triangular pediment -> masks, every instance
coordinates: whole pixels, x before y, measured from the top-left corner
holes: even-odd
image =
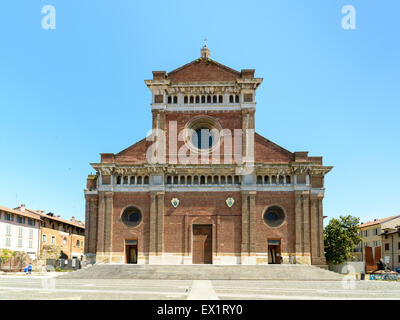
[[[225,81],[234,81],[240,77],[240,72],[223,65],[211,59],[207,58],[200,58],[172,71],[168,73],[168,79],[172,82],[202,82]]]
[[[266,138],[262,136],[255,132],[254,144],[255,162],[258,163],[288,163],[294,160],[293,153],[274,143]]]
[[[145,138],[125,149],[115,155],[115,162],[117,163],[121,163],[140,164],[147,163],[146,154],[146,152],[153,142],[151,141],[147,141],[146,138]]]

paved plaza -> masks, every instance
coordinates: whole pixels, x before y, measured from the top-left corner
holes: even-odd
[[[63,300],[99,300],[105,299],[110,300],[114,299],[153,300],[239,300],[305,300],[313,299],[318,300],[347,299],[400,299],[400,282],[368,281],[302,281],[288,280],[284,281],[270,280],[161,280],[125,279],[67,279],[59,278],[54,274],[44,276],[32,275],[0,275],[0,300],[15,299],[31,300],[38,299]]]

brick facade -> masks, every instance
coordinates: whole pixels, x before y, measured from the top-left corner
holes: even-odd
[[[200,251],[195,259],[206,255],[211,246],[213,264],[243,264],[296,263],[325,265],[323,238],[323,220],[322,201],[324,194],[323,177],[331,168],[322,165],[322,157],[309,157],[307,152],[290,152],[254,132],[255,108],[255,91],[263,80],[254,76],[254,70],[244,69],[239,73],[208,58],[209,50],[203,47],[202,57],[169,73],[162,71],[153,72],[153,79],[145,81],[152,94],[153,129],[165,130],[165,140],[155,135],[153,140],[145,139],[116,154],[101,153],[101,162],[91,164],[98,174],[89,177],[85,192],[86,202],[86,234],[85,251],[87,258],[93,261],[111,263],[126,263],[128,259],[128,247],[134,246],[137,251],[137,263],[193,264],[193,240]],[[225,136],[218,139],[220,154],[217,161],[209,153],[199,152],[196,157],[208,158],[208,163],[182,163],[176,156],[179,150],[190,143],[190,136],[174,142],[175,128],[178,134],[185,128],[197,128],[194,124],[202,122],[219,130],[227,129],[233,133],[237,129],[248,130],[249,136],[239,135],[240,149],[231,154],[230,161],[226,162],[225,144],[232,142]],[[145,154],[154,141],[161,141],[156,153],[167,152],[164,162],[152,163]],[[125,216],[130,209],[135,211],[129,218]],[[233,156],[238,151],[243,158],[238,159]],[[205,246],[203,253],[201,244],[204,239]],[[249,160],[249,154],[254,154],[253,159]],[[195,227],[206,224],[211,227]],[[194,240],[194,228],[198,231]],[[176,148],[170,151],[175,142]],[[210,150],[217,148],[210,145]]]

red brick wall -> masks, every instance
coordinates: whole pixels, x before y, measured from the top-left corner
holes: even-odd
[[[256,197],[255,226],[256,231],[255,238],[256,246],[255,244],[256,252],[267,252],[267,239],[281,239],[281,251],[291,253],[295,252],[295,198],[293,192],[257,192]],[[284,210],[286,217],[285,222],[279,227],[273,228],[264,223],[263,218],[264,211],[270,206],[274,205],[280,206]]]
[[[213,111],[207,112],[201,111],[203,112],[171,112],[166,114],[166,137],[167,153],[169,149],[169,123],[172,121],[176,121],[177,125],[177,132],[178,138],[180,132],[184,129],[188,122],[193,118],[197,116],[208,116],[213,118],[218,121],[222,128],[223,129],[230,129],[232,136],[232,145],[231,150],[233,151],[234,140],[233,135],[235,129],[242,129],[242,116],[240,111],[228,111],[220,112]],[[224,144],[222,139],[222,142],[220,146],[220,159],[221,163],[223,162],[224,148]],[[180,149],[184,143],[183,141],[178,141],[177,146],[177,153]],[[189,152],[187,152],[186,156],[190,156]],[[210,160],[212,156],[210,153]],[[200,155],[199,157],[199,164],[200,162]]]
[[[168,75],[168,80],[174,82],[199,81],[235,81],[240,75],[240,73],[222,67],[212,62],[208,63],[206,59],[203,59],[198,62],[196,62],[189,64],[184,68],[175,72],[171,71]]]
[[[240,253],[241,243],[241,192],[167,192],[165,196],[164,229],[164,252],[177,253],[190,252],[192,237],[192,224],[213,224],[213,251],[219,253]],[[256,196],[255,227],[255,252],[267,252],[267,239],[281,239],[281,252],[294,252],[295,238],[294,193],[290,192],[258,192]],[[150,197],[149,193],[137,193],[121,192],[114,194],[114,202],[112,251],[117,252],[123,252],[125,239],[138,238],[138,247],[140,252],[149,252],[149,225]],[[263,220],[263,214],[266,208],[271,205],[277,205],[283,208],[287,218],[281,227],[275,228],[268,227]],[[135,228],[126,227],[121,221],[120,216],[124,207],[134,205],[142,210],[143,219],[139,226]],[[225,202],[228,197],[233,197],[236,201],[230,209]],[[171,200],[176,196],[180,201],[178,208],[172,207]]]
[[[183,193],[167,192],[165,196],[164,237],[164,252],[182,252],[184,247],[186,252],[191,249],[192,224],[212,224],[218,228],[216,233],[213,227],[213,232],[215,237],[213,243],[214,251],[227,253],[240,252],[241,234],[241,196],[240,192],[181,192]],[[226,205],[225,200],[229,197],[233,197],[235,201],[234,205],[230,208]],[[171,198],[177,197],[180,201],[179,206],[175,209],[171,203]],[[185,236],[182,235],[185,231]],[[186,246],[183,242],[186,241]]]
[[[117,193],[114,193],[113,204],[114,202],[113,219],[112,242],[112,252],[124,252],[124,247],[125,239],[138,239],[138,248],[139,252],[149,252],[149,225],[150,203],[150,194],[146,192],[121,192]],[[122,223],[121,218],[122,211],[126,206],[134,205],[140,209],[142,214],[142,222],[135,228],[128,227]]]
[[[293,155],[289,152],[272,142],[258,134],[255,134],[255,139],[254,143],[255,147],[254,154],[255,152],[255,163],[287,163],[293,160]]]
[[[115,163],[120,164],[138,164],[147,163],[146,154],[147,149],[154,143],[151,141],[146,141],[146,139],[144,139],[122,151],[118,154],[115,155]]]

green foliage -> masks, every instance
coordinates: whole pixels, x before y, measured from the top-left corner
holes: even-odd
[[[352,251],[355,245],[356,245],[361,241],[361,237],[359,235],[357,227],[359,223],[359,218],[349,215],[345,216],[340,216],[339,219],[334,218],[330,220],[329,224],[325,227],[324,232],[325,254],[326,259],[328,263],[335,264],[340,264],[345,262],[352,257]]]
[[[28,260],[29,260],[29,256],[24,252],[20,251],[15,251],[4,249],[0,249],[0,266],[1,266],[5,265],[8,261],[8,267],[10,271],[15,262],[19,263],[20,268],[22,268],[23,263]]]
[[[12,252],[9,250],[5,250],[7,249],[3,250],[2,251],[0,257],[1,264],[5,264],[7,260],[11,257]]]

